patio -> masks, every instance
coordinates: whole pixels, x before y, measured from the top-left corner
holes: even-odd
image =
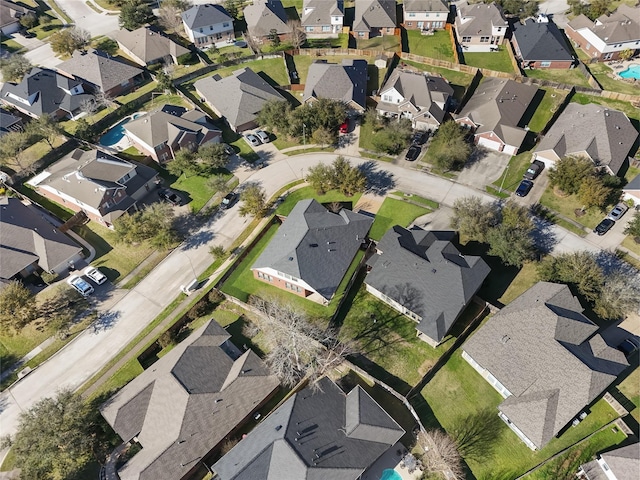
[[[383,455],[361,475],[360,480],[380,480],[383,476],[384,470],[393,470],[403,480],[417,480],[422,476],[423,472],[420,468],[414,467],[411,472],[408,467],[411,460],[406,461],[405,456],[413,458],[414,463],[417,460],[410,454],[407,455],[407,450],[404,445],[398,442]],[[384,478],[390,480],[395,480],[394,477],[385,476]]]

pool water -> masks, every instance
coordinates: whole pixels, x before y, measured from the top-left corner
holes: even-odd
[[[104,146],[112,146],[116,144],[125,136],[124,125],[130,121],[130,120],[135,119],[144,114],[142,113],[136,113],[131,116],[125,119],[113,127],[105,134],[101,137],[99,143]]]
[[[625,70],[618,73],[619,76],[623,78],[627,78],[640,79],[640,65],[631,65],[630,67]]]
[[[399,473],[392,469],[387,469],[382,472],[382,476],[379,480],[402,480],[402,478]]]

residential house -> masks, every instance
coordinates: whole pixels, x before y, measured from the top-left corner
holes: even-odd
[[[195,89],[203,101],[220,117],[224,117],[232,130],[239,133],[257,126],[256,119],[257,115],[261,110],[265,103],[272,100],[285,100],[282,95],[261,77],[248,67],[237,70],[230,76],[223,78],[217,75],[198,80],[194,84]]]
[[[444,78],[419,72],[414,72],[396,68],[379,91],[380,99],[377,105],[377,111],[381,116],[396,118],[396,117],[407,118],[411,120],[413,128],[421,130],[436,130],[444,120],[453,100],[453,89]]]
[[[537,87],[499,78],[490,77],[484,79],[473,95],[459,113],[454,116],[456,122],[473,131],[475,143],[491,150],[507,153],[511,155],[516,155],[527,133],[526,126],[521,124],[534,107],[533,101],[538,91]]]
[[[480,3],[468,5],[465,1],[457,5],[457,13],[455,19],[455,31],[457,40],[464,52],[485,52],[498,51],[499,47],[502,43],[508,30],[508,23],[505,18],[501,8],[494,3],[488,4]]]
[[[223,133],[214,126],[207,122],[205,114],[198,110],[187,111],[183,108],[170,105],[164,105],[159,109],[140,116],[124,124],[124,131],[126,136],[139,151],[149,156],[158,163],[163,163],[173,159],[176,151],[185,148],[192,151],[204,144],[210,142],[219,143]]]
[[[179,480],[189,478],[218,450],[224,440],[231,437],[256,414],[277,391],[280,384],[252,350],[241,351],[230,341],[231,335],[214,320],[210,320],[135,378],[100,407],[102,415],[124,442],[132,442],[142,448],[117,470],[119,480]]]
[[[68,78],[48,69],[33,68],[19,83],[5,82],[0,91],[0,101],[4,104],[10,106],[31,117],[38,118],[45,113],[57,119],[68,117],[75,119],[77,115],[82,114],[82,108],[85,103],[94,101],[94,96],[86,92],[82,81]]]
[[[522,68],[527,69],[547,68],[556,69],[568,69],[574,66],[576,60],[569,49],[564,35],[553,22],[539,22],[533,19],[527,19],[524,24],[516,22],[512,25],[512,42],[516,56]]]
[[[403,24],[407,30],[415,29],[425,31],[441,29],[445,28],[450,11],[448,0],[405,0],[403,4],[404,20]]]
[[[0,196],[0,281],[4,282],[16,278],[23,278],[40,270],[52,273],[62,273],[69,267],[82,259],[82,248],[48,221],[33,205],[28,206],[19,199],[14,197]]]
[[[365,279],[366,290],[415,322],[418,337],[434,347],[443,341],[451,328],[473,298],[490,272],[489,266],[478,256],[463,256],[454,244],[456,234],[452,231],[427,231],[415,226],[410,229],[395,226],[382,237],[376,248],[376,254],[368,262],[370,270]]]
[[[262,43],[269,40],[274,33],[283,41],[290,33],[291,28],[287,24],[288,18],[285,10],[282,4],[281,0],[254,0],[253,3],[247,6],[243,10],[248,32],[256,42]]]
[[[69,77],[82,80],[89,84],[93,87],[94,92],[101,92],[110,97],[115,97],[123,94],[132,89],[142,79],[144,74],[143,70],[123,62],[103,52],[91,49],[87,51],[75,51],[71,59],[59,64],[56,68],[58,72]]]
[[[115,220],[129,210],[137,208],[137,203],[160,182],[156,170],[143,165],[123,160],[99,150],[86,150],[76,149],[29,180],[28,184],[34,187],[39,194],[75,212],[83,211],[91,219],[111,229]]]
[[[142,67],[162,62],[178,64],[178,58],[189,53],[189,49],[186,48],[160,33],[151,29],[150,27],[141,27],[132,31],[124,29],[119,30],[115,36],[117,42],[120,49],[127,55]]]
[[[605,168],[610,174],[615,175],[626,172],[629,163],[628,159],[631,152],[634,148],[639,136],[638,132],[624,112],[609,109],[597,104],[587,104],[569,103],[539,144],[534,154],[534,159],[543,161],[546,166],[552,166],[560,159],[566,156],[579,156],[588,158],[593,161],[595,165]]]
[[[256,279],[320,303],[328,303],[334,295],[358,251],[364,246],[373,218],[343,208],[336,214],[312,199],[298,202],[251,268]]]
[[[623,187],[622,191],[624,200],[632,200],[636,206],[640,206],[640,174],[635,176],[632,180]]]
[[[10,132],[23,131],[23,125],[22,118],[14,115],[8,111],[0,108],[0,137],[5,134]]]
[[[18,4],[12,1],[6,0],[0,0],[0,32],[4,35],[9,35],[18,32],[21,28],[20,19],[21,17],[30,13],[35,14],[34,10],[23,5]]]
[[[624,354],[606,343],[595,324],[583,315],[583,308],[566,285],[543,282],[539,282],[494,315],[464,343],[462,357],[505,398],[498,406],[499,416],[530,449],[540,449],[570,425],[586,417],[589,407],[628,365]]]
[[[310,103],[319,98],[326,98],[343,102],[347,107],[349,112],[363,113],[366,108],[367,71],[368,65],[365,59],[344,59],[341,64],[329,63],[325,60],[317,60],[310,65],[303,95],[303,103]]]
[[[367,39],[384,35],[394,35],[397,24],[396,15],[396,0],[355,0],[355,16],[352,30],[352,34],[358,39]]]
[[[571,20],[567,25],[565,32],[577,48],[581,49],[591,58],[599,61],[614,60],[620,58],[620,52],[630,50],[635,54],[640,48],[640,4],[634,7],[624,4],[620,4],[614,13],[603,15],[593,21],[582,14]]]
[[[397,442],[405,432],[383,408],[358,385],[346,394],[334,383],[326,377],[320,380],[318,389],[307,387],[293,394],[232,449],[211,467],[217,480],[264,479],[327,479],[356,480],[367,476],[366,470],[380,457],[392,448],[403,449],[402,445]]]
[[[182,18],[185,31],[190,41],[195,44],[197,48],[202,48],[212,45],[222,46],[235,38],[233,19],[221,5],[206,4],[202,5],[195,5],[182,13]]]
[[[304,0],[302,12],[301,25],[307,38],[337,38],[338,34],[342,33],[344,17],[343,0]]]
[[[599,453],[594,460],[580,466],[577,476],[578,480],[636,480],[640,471],[640,444],[637,442],[630,445]]]

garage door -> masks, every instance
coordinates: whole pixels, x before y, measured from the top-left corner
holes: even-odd
[[[483,137],[477,137],[478,139],[478,145],[480,145],[492,150],[499,151],[500,151],[501,147],[502,144],[499,142],[493,141]]]
[[[510,145],[505,145],[503,151],[505,153],[512,155],[516,155],[517,153],[518,147]]]

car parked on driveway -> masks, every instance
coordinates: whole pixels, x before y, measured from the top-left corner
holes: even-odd
[[[84,269],[83,274],[91,280],[98,285],[100,285],[106,282],[108,278],[104,274],[94,267],[90,266]]]
[[[626,212],[627,211],[629,207],[625,204],[623,203],[619,203],[610,211],[607,217],[608,218],[615,221],[619,220]]]
[[[168,189],[162,189],[158,191],[159,198],[164,201],[168,202],[175,206],[179,206],[182,202],[180,196],[172,190]]]
[[[593,231],[593,233],[595,233],[600,236],[604,235],[605,234],[614,226],[615,222],[615,221],[609,218],[605,218],[597,225]]]
[[[348,132],[349,124],[349,123],[348,119],[345,119],[343,123],[339,126],[339,132],[343,134]]]
[[[620,351],[624,353],[627,358],[628,358],[640,348],[640,343],[637,338],[633,337],[631,338],[627,338],[620,343],[616,348]]]
[[[429,133],[425,131],[417,131],[413,134],[412,139],[412,144],[421,146],[425,144],[429,136]]]
[[[545,164],[541,161],[535,159],[529,166],[524,174],[523,178],[529,180],[534,180],[541,173],[544,168]]]
[[[251,146],[259,146],[261,143],[258,137],[253,134],[246,134],[244,137],[245,141]]]
[[[270,138],[268,133],[262,130],[257,130],[255,133],[256,137],[257,136],[261,143],[265,144],[270,142]]]
[[[404,158],[408,161],[415,161],[418,157],[420,153],[421,149],[419,146],[415,145],[411,145],[407,152]]]
[[[525,179],[523,180],[522,180],[515,192],[516,195],[521,197],[525,197],[530,191],[533,186],[534,185],[532,181]]]
[[[86,297],[93,293],[94,293],[94,288],[87,282],[78,275],[72,275],[67,279],[67,283],[77,291],[83,296]]]
[[[224,152],[229,156],[231,156],[235,154],[235,150],[229,145],[225,143],[223,143]]]

